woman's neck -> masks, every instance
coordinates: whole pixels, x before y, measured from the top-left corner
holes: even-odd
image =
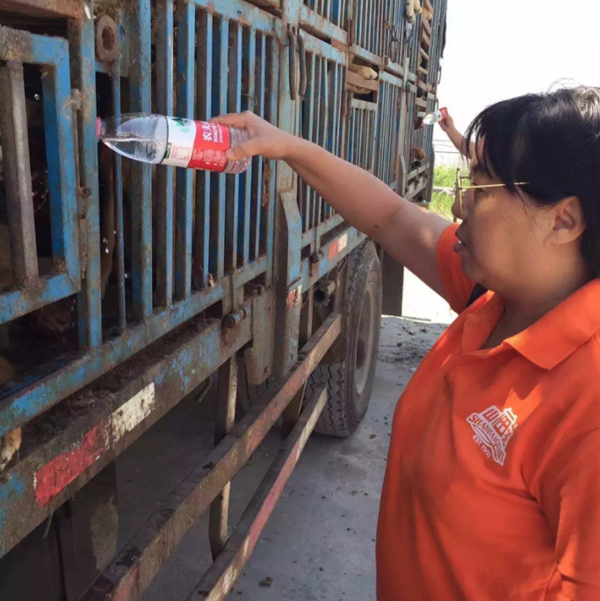
[[[569,273],[560,275],[556,273],[545,280],[543,286],[534,291],[530,288],[518,294],[503,296],[505,306],[504,311],[498,323],[492,332],[485,348],[491,348],[499,344],[504,340],[520,333],[538,321],[592,279],[587,269],[583,264],[580,268],[572,268]]]

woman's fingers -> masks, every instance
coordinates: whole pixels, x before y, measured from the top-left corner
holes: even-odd
[[[240,114],[228,114],[216,117],[210,121],[226,126],[243,129],[247,132],[249,139],[245,142],[229,150],[226,157],[230,160],[239,160],[257,155],[261,155],[268,159],[283,159],[292,142],[293,137],[274,126],[253,113],[247,111]]]
[[[257,146],[255,139],[251,139],[246,142],[234,147],[229,149],[226,153],[227,159],[232,161],[241,160],[247,158],[252,157],[259,154],[259,149]]]
[[[215,117],[210,120],[211,122],[231,127],[235,127],[245,129],[247,125],[248,121],[248,116],[244,113],[238,114],[232,113]]]

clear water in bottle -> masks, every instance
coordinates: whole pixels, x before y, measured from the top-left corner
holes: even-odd
[[[432,125],[439,122],[443,122],[446,118],[447,114],[447,108],[442,108],[426,115],[422,120],[423,125]]]
[[[121,115],[119,119],[112,118],[104,120],[98,119],[97,135],[102,142],[121,155],[134,160],[149,163],[208,170],[232,174],[242,173],[248,168],[251,162],[250,158],[230,162],[225,155],[226,151],[243,143],[249,139],[246,131],[217,124],[165,116],[132,113]]]

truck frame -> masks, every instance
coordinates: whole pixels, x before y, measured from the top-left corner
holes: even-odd
[[[351,226],[285,164],[256,157],[246,174],[231,176],[130,162],[98,147],[96,119],[124,112],[152,112],[202,120],[227,112],[253,111],[284,129],[311,140],[379,177],[406,199],[427,203],[433,183],[432,130],[418,127],[423,115],[436,109],[446,25],[446,0],[423,0],[423,13],[408,20],[405,0],[0,0],[0,253],[4,253],[0,286],[0,356],[8,367],[0,392],[0,447],[7,462],[0,473],[0,587],[2,599],[28,599],[40,591],[46,601],[135,601],[142,595],[188,530],[207,510],[210,514],[209,540],[214,562],[187,598],[224,599],[244,567],[313,429],[340,437],[350,435],[365,415],[373,382],[381,313],[401,314],[402,268]],[[115,459],[190,394],[215,404],[214,448],[165,499],[124,547],[117,549],[118,511]],[[231,530],[228,513],[231,481],[277,424],[284,443],[240,521]]]

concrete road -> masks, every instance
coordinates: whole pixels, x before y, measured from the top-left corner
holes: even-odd
[[[367,417],[355,435],[345,441],[315,435],[311,438],[268,524],[246,569],[229,598],[250,601],[363,601],[375,598],[375,573],[374,552],[379,496],[385,470],[392,415],[401,392],[423,356],[453,317],[447,305],[409,273],[405,283],[405,318],[384,317],[374,391]],[[211,417],[207,406],[187,399],[126,452],[119,462],[121,522],[121,543],[126,543],[158,504],[209,451],[211,437]],[[188,534],[163,571],[143,597],[143,601],[166,601],[186,599],[210,563],[206,520],[201,520]],[[245,467],[234,482],[232,493],[232,523],[239,518],[279,447],[279,436],[275,431],[264,443],[252,464]]]

